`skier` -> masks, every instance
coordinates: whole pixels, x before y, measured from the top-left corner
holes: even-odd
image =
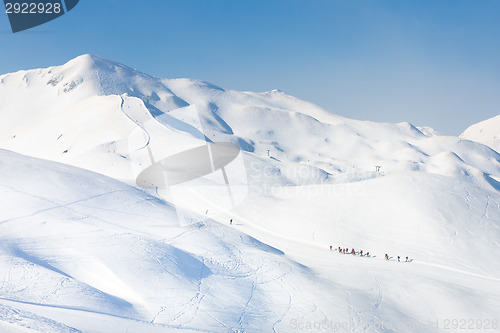
[[[233,219],[230,219],[230,225],[232,225]]]
[[[398,258],[398,262],[400,262],[400,256],[396,257]]]
[[[406,262],[409,262],[408,255],[406,258]]]
[[[389,258],[388,254],[385,254],[385,259],[388,260],[389,260]]]
[[[352,249],[351,252],[352,255],[356,255],[354,254],[356,253],[354,249]]]
[[[369,252],[366,252],[366,255],[364,256],[369,257]]]
[[[342,253],[342,251],[341,247],[338,247],[338,252],[341,253]]]
[[[360,250],[360,256],[363,256],[363,252],[364,251]]]
[[[332,249],[332,245],[330,245],[330,251],[332,251],[333,247]]]

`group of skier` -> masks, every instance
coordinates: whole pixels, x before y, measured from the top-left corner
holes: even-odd
[[[346,254],[350,254],[354,255],[358,254],[363,257],[363,256],[370,257],[370,253],[368,252],[364,253],[363,250],[359,250],[357,253],[353,247],[350,251],[349,248],[343,248],[339,247],[336,249],[335,250],[339,252],[337,253]],[[391,256],[390,258],[388,254],[385,254],[385,258],[387,261],[391,260]],[[410,260],[408,256],[406,256],[405,262],[410,262]],[[397,261],[400,262],[401,262],[401,257],[399,256],[397,256]],[[332,251],[334,250],[332,245],[330,245],[330,250]]]
[[[339,253],[344,254],[350,254],[354,255],[358,254],[361,256],[363,256],[370,257],[370,256],[369,252],[364,253],[362,249],[358,252],[357,253],[353,247],[349,252],[349,249],[347,248],[343,248],[339,247],[336,249]],[[333,250],[333,246],[330,245],[330,250],[334,251]]]

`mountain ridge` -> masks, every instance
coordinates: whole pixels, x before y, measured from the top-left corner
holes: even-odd
[[[29,141],[45,140],[45,148],[59,145],[57,138],[64,133],[53,133],[49,141],[47,133],[22,139],[26,130],[34,127],[46,132],[54,124],[46,124],[60,117],[59,123],[74,123],[83,128],[89,125],[89,119],[80,125],[76,124],[74,119],[85,118],[85,113],[102,114],[97,118],[108,118],[108,125],[102,123],[103,128],[130,121],[116,112],[125,101],[135,109],[134,113],[148,112],[155,119],[175,132],[158,139],[177,142],[197,131],[205,134],[207,138],[235,143],[243,150],[261,159],[273,155],[274,167],[282,170],[306,167],[314,174],[323,173],[330,179],[342,179],[349,173],[365,174],[375,170],[375,165],[382,165],[384,173],[428,169],[429,158],[446,151],[452,151],[461,156],[464,163],[495,176],[500,176],[500,170],[495,163],[476,163],[463,156],[463,141],[439,136],[433,131],[423,129],[424,133],[409,123],[390,124],[349,119],[329,112],[313,104],[276,91],[258,93],[227,90],[199,80],[183,79],[160,79],[139,72],[127,66],[92,55],[82,55],[60,66],[1,75],[0,96],[5,103],[0,108],[0,114],[4,119],[0,141],[2,147],[37,157],[53,159],[90,169],[123,179],[134,180],[134,174],[114,174],[107,170],[98,170],[82,161],[87,158],[80,153],[78,157],[71,146],[83,141],[81,135],[47,155],[39,149],[29,150]],[[85,151],[101,151],[101,158],[107,161],[109,170],[112,163],[124,164],[119,158],[131,154],[125,146],[129,133],[137,129],[136,124],[128,123],[126,132],[114,130],[107,137],[90,139],[88,131],[81,134],[89,141],[94,141],[97,145],[85,147]],[[109,147],[119,145],[123,146],[114,153],[102,153]],[[316,176],[299,182],[314,183]],[[498,159],[495,154],[489,153],[488,160]],[[193,128],[188,132],[179,131],[179,128]],[[73,113],[69,120],[68,113]],[[44,121],[46,129],[42,129]]]

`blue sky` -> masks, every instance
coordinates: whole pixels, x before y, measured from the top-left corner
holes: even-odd
[[[6,14],[0,13],[0,73],[61,64],[81,54],[90,53],[118,61],[152,75],[170,78],[185,77],[202,79],[228,89],[259,91],[279,89],[287,93],[318,104],[341,115],[357,119],[394,122],[408,121],[418,126],[432,126],[443,134],[457,135],[470,125],[500,113],[500,0],[455,0],[451,1],[431,0],[406,1],[400,0],[121,0],[80,0],[80,4],[67,15],[29,31],[11,34]]]

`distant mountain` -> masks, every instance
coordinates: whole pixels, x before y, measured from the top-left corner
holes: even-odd
[[[376,165],[384,175],[409,171],[421,171],[449,175],[460,174],[465,169],[477,174],[500,175],[499,154],[486,149],[481,145],[451,137],[441,137],[429,128],[419,129],[407,123],[393,124],[353,120],[329,112],[314,104],[300,100],[276,90],[263,93],[242,92],[224,89],[202,81],[187,79],[160,79],[139,72],[121,64],[91,55],[82,55],[61,66],[20,72],[0,76],[0,147],[29,155],[68,163],[120,179],[132,181],[150,162],[145,149],[148,145],[155,158],[159,159],[202,144],[207,140],[236,143],[241,149],[247,161],[253,161],[255,169],[272,171],[268,181],[284,184],[300,184],[349,182],[375,177]]]
[[[481,143],[486,145],[490,147],[500,153],[500,115],[483,121],[473,125],[466,129],[460,136],[462,138]]]

